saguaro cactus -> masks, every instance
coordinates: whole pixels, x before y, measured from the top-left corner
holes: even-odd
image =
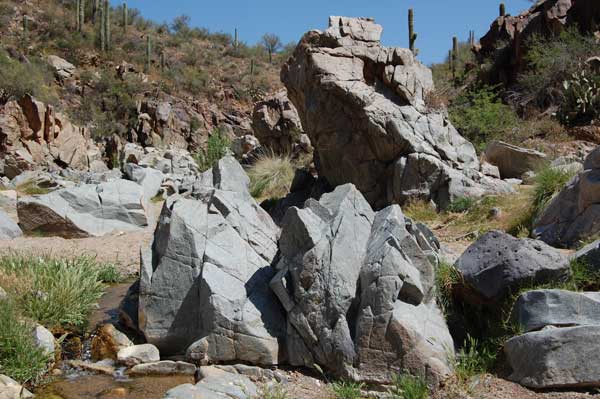
[[[85,0],[79,0],[79,6],[78,13],[79,23],[78,21],[79,32],[82,32],[83,30],[84,25],[85,21]]]
[[[458,54],[458,39],[455,35],[453,38],[452,57],[451,61],[452,65],[452,71],[453,79],[456,79],[457,66]]]
[[[234,35],[234,47],[237,51],[239,45],[238,36],[238,30],[239,29],[235,28]]]
[[[76,0],[75,5],[75,22],[76,20],[75,30],[79,32],[80,30],[80,13],[79,15],[80,9],[80,0]]]
[[[475,36],[475,31],[471,30],[470,32],[469,30],[469,43],[471,47],[474,47],[476,43]]]
[[[100,0],[93,0],[92,7],[92,11],[91,15],[92,23],[95,24],[97,19],[97,16],[100,11]]]
[[[23,21],[22,19],[23,29],[23,39],[26,41],[29,35],[29,18],[27,15],[23,15]]]
[[[166,58],[164,50],[161,50],[160,55],[160,64],[161,72],[164,72],[166,68]]]
[[[499,9],[499,13],[500,17],[504,17],[506,14],[506,10],[505,3],[500,3]]]
[[[147,35],[146,40],[146,58],[145,69],[144,69],[146,73],[149,72],[151,64],[151,46],[152,44],[150,35]]]
[[[418,51],[415,47],[415,43],[417,38],[417,34],[414,31],[414,11],[412,8],[408,10],[408,14],[409,36],[409,47],[411,51],[414,55],[417,55]]]
[[[104,1],[102,13],[103,19],[102,29],[104,30],[104,36],[105,42],[104,51],[108,51],[110,49],[111,43],[110,20],[110,7],[109,0],[102,0]]]
[[[122,10],[123,12],[122,17],[122,21],[123,29],[125,33],[127,32],[128,20],[128,7],[126,1],[125,3],[124,1]]]

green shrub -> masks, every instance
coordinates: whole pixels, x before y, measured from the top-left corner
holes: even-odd
[[[475,199],[468,197],[460,197],[451,202],[447,209],[448,212],[457,213],[462,213],[468,211],[475,205],[476,201]]]
[[[115,264],[102,264],[98,266],[98,281],[105,283],[112,284],[122,281],[122,276]]]
[[[497,351],[490,349],[490,345],[489,342],[485,343],[480,342],[471,336],[468,336],[463,346],[455,356],[454,361],[454,370],[460,382],[466,382],[473,376],[485,373],[490,371],[496,359]]]
[[[350,381],[341,381],[339,382],[335,382],[331,384],[331,388],[335,395],[337,399],[357,399],[361,397],[361,391],[364,384]]]
[[[198,151],[194,156],[197,164],[201,172],[206,171],[211,168],[222,158],[226,155],[230,145],[230,141],[224,136],[220,129],[215,129],[209,137],[207,143],[207,147]]]
[[[453,300],[453,288],[462,281],[462,276],[459,270],[455,268],[453,264],[449,263],[445,260],[441,259],[437,268],[435,275],[437,302],[440,307],[445,314],[449,313]]]
[[[289,156],[282,155],[280,156],[272,154],[262,156],[249,168],[248,173],[250,180],[250,192],[253,197],[262,199],[267,198],[274,198],[278,199],[286,196],[289,192],[294,175],[295,170],[292,162]]]
[[[36,58],[32,57],[29,64],[23,64],[16,60],[10,58],[6,52],[0,49],[0,103],[4,103],[10,100],[17,100],[27,94],[29,94],[47,102],[55,102],[55,98],[50,98],[49,91],[49,85],[53,79],[52,75],[47,66],[43,62]]]
[[[389,390],[390,399],[425,399],[429,397],[429,390],[425,379],[421,376],[415,376],[408,374],[394,375],[392,388]]]
[[[600,74],[595,74],[583,69],[572,75],[570,79],[563,82],[563,93],[558,115],[559,120],[564,124],[569,126],[580,125],[586,125],[590,123],[594,120],[600,118]]]
[[[12,280],[20,281],[18,285],[13,284],[8,287],[4,287],[8,293],[15,301],[24,316],[28,317],[49,328],[59,327],[80,329],[85,326],[90,312],[103,293],[104,289],[101,279],[108,276],[106,269],[100,266],[90,257],[81,257],[70,259],[56,258],[48,256],[39,256],[16,254],[0,255],[0,274],[4,276],[12,276]],[[29,287],[24,291],[22,287]]]
[[[22,384],[28,383],[34,385],[38,382],[46,371],[50,358],[44,351],[36,346],[32,334],[33,324],[23,320],[19,317],[17,309],[12,301],[6,300],[0,300],[0,372],[12,378]]]
[[[516,127],[519,121],[518,117],[511,107],[502,103],[492,88],[488,87],[478,88],[461,94],[449,107],[449,112],[450,118],[455,127],[460,131],[462,135],[473,143],[480,152],[489,141],[502,136]]]
[[[548,165],[537,172],[535,179],[534,190],[532,196],[532,211],[534,218],[540,215],[554,196],[560,192],[574,175],[573,170],[563,170],[559,168],[553,168]]]

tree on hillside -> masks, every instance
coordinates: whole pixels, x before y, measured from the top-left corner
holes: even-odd
[[[174,18],[174,19],[171,25],[171,29],[177,34],[182,33],[180,34],[185,34],[189,32],[190,17],[187,15],[181,15],[179,16]]]
[[[281,39],[277,35],[270,33],[266,33],[262,38],[262,43],[267,50],[269,54],[269,62],[272,63],[272,57],[273,53],[277,52],[282,46]]]

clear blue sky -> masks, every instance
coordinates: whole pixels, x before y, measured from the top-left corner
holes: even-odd
[[[499,1],[489,0],[225,0],[129,0],[127,5],[140,9],[145,17],[160,22],[169,22],[176,16],[183,14],[191,16],[191,25],[205,27],[212,31],[220,31],[232,33],[238,27],[240,39],[249,44],[256,44],[264,33],[269,32],[278,34],[284,43],[297,42],[303,33],[311,29],[325,29],[329,15],[360,16],[374,17],[384,28],[383,41],[385,45],[408,47],[407,10],[411,7],[415,9],[415,29],[418,34],[417,46],[420,50],[419,58],[426,64],[442,61],[451,46],[451,36],[456,35],[463,40],[467,39],[469,30],[475,30],[477,39],[485,33],[493,19],[498,16]],[[507,13],[516,14],[530,7],[531,3],[526,0],[505,0]],[[121,0],[110,0],[115,5],[121,4]]]

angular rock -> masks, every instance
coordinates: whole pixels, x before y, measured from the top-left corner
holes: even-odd
[[[23,233],[21,229],[4,211],[0,210],[0,240],[6,240],[13,239],[19,237],[23,235]]]
[[[600,231],[600,168],[595,167],[600,164],[600,152],[595,149],[585,160],[585,170],[568,182],[561,192],[553,198],[539,217],[535,220],[533,235],[551,245],[571,247],[579,241],[595,235]]]
[[[352,183],[361,191],[371,205],[379,209],[391,203],[403,203],[411,199],[434,200],[442,209],[459,196],[480,196],[488,192],[512,191],[509,186],[491,178],[484,179],[474,147],[457,132],[444,113],[427,110],[424,99],[433,86],[431,71],[415,59],[411,51],[407,49],[382,47],[379,40],[383,28],[371,19],[338,17],[331,17],[329,27],[325,32],[311,31],[305,34],[290,60],[282,68],[282,80],[287,89],[289,98],[296,107],[305,131],[318,154],[316,165],[320,175],[333,186]]]
[[[600,325],[600,293],[591,292],[587,293],[574,292],[562,290],[536,290],[526,292],[519,296],[513,308],[511,317],[513,322],[525,332],[540,330],[548,326],[562,327],[567,326]]]
[[[65,78],[70,78],[76,70],[75,66],[67,61],[57,56],[53,55],[48,55],[46,58],[47,62],[54,68],[57,76],[62,79]]]
[[[18,202],[18,212],[20,224],[25,232],[41,232],[66,238],[80,238],[105,235],[115,231],[127,231],[138,230],[148,225],[148,219],[144,208],[142,188],[138,184],[124,180],[115,180],[95,185],[82,185],[71,188],[59,190],[43,195],[20,198]]]
[[[543,165],[546,160],[547,156],[541,152],[529,149],[519,147],[514,145],[499,141],[493,141],[487,147],[485,153],[485,160],[491,164],[498,167],[500,174],[503,179],[510,178],[520,178],[525,173],[529,171],[535,171]]]
[[[167,200],[163,208],[155,234],[151,251],[143,251],[140,277],[139,312],[140,328],[148,342],[155,344],[166,354],[187,353],[188,358],[198,363],[239,361],[267,365],[276,364],[280,361],[279,340],[283,337],[284,313],[267,286],[274,273],[270,265],[277,252],[278,229],[266,212],[251,197],[246,190],[248,179],[236,160],[225,158],[211,172],[211,177],[202,188],[197,200],[176,198]]]
[[[477,303],[495,303],[501,300],[513,290],[525,283],[534,284],[541,284],[562,278],[569,274],[569,261],[561,252],[540,241],[528,239],[518,239],[500,231],[490,231],[482,236],[465,251],[457,261],[455,267],[462,273],[470,294],[468,300]]]
[[[53,356],[56,348],[55,339],[52,333],[44,327],[38,324],[33,331],[33,335],[34,341],[37,347],[43,350],[45,354],[49,356]]]
[[[93,360],[117,359],[117,355],[120,350],[127,347],[133,346],[133,344],[126,335],[118,330],[111,324],[104,324],[97,329],[95,334],[92,339],[91,346],[91,352]]]
[[[34,395],[15,381],[9,377],[5,375],[0,374],[0,399],[15,399],[34,398]]]
[[[360,192],[352,184],[338,186],[332,193],[324,194],[319,201],[307,200],[304,209],[290,208],[283,219],[280,246],[281,256],[277,265],[278,273],[270,284],[288,314],[288,321],[286,342],[291,365],[311,367],[317,363],[327,371],[339,377],[381,382],[390,382],[393,374],[405,369],[425,375],[433,385],[450,373],[445,346],[452,348],[453,344],[444,320],[432,297],[434,269],[412,234],[406,228],[406,222],[399,207],[391,206],[375,214]]]
[[[148,363],[152,363],[160,361],[160,354],[158,348],[151,344],[143,344],[139,345],[128,346],[120,349],[117,355],[117,359],[120,363],[130,367],[141,364]]]
[[[194,375],[196,371],[196,366],[189,363],[179,361],[178,362],[167,360],[154,363],[148,363],[135,365],[127,374],[132,375]]]
[[[151,168],[144,168],[132,163],[127,163],[124,167],[124,172],[128,179],[137,183],[142,186],[143,192],[144,200],[148,201],[157,195],[161,188],[164,178],[163,173],[158,170]]]
[[[596,271],[600,271],[600,240],[596,240],[577,251],[572,257],[572,259],[578,260],[583,262],[589,267]]]
[[[527,387],[537,389],[572,388],[585,388],[600,387],[600,358],[596,355],[600,350],[600,326],[578,326],[580,327],[557,328],[551,328],[518,336],[507,341],[504,348],[508,361],[513,371],[509,379]]]
[[[247,377],[242,375],[230,373],[224,371],[213,367],[202,367],[200,371],[202,379],[196,385],[186,384],[176,387],[168,391],[164,397],[166,399],[250,399],[258,396],[258,390],[255,384]]]

